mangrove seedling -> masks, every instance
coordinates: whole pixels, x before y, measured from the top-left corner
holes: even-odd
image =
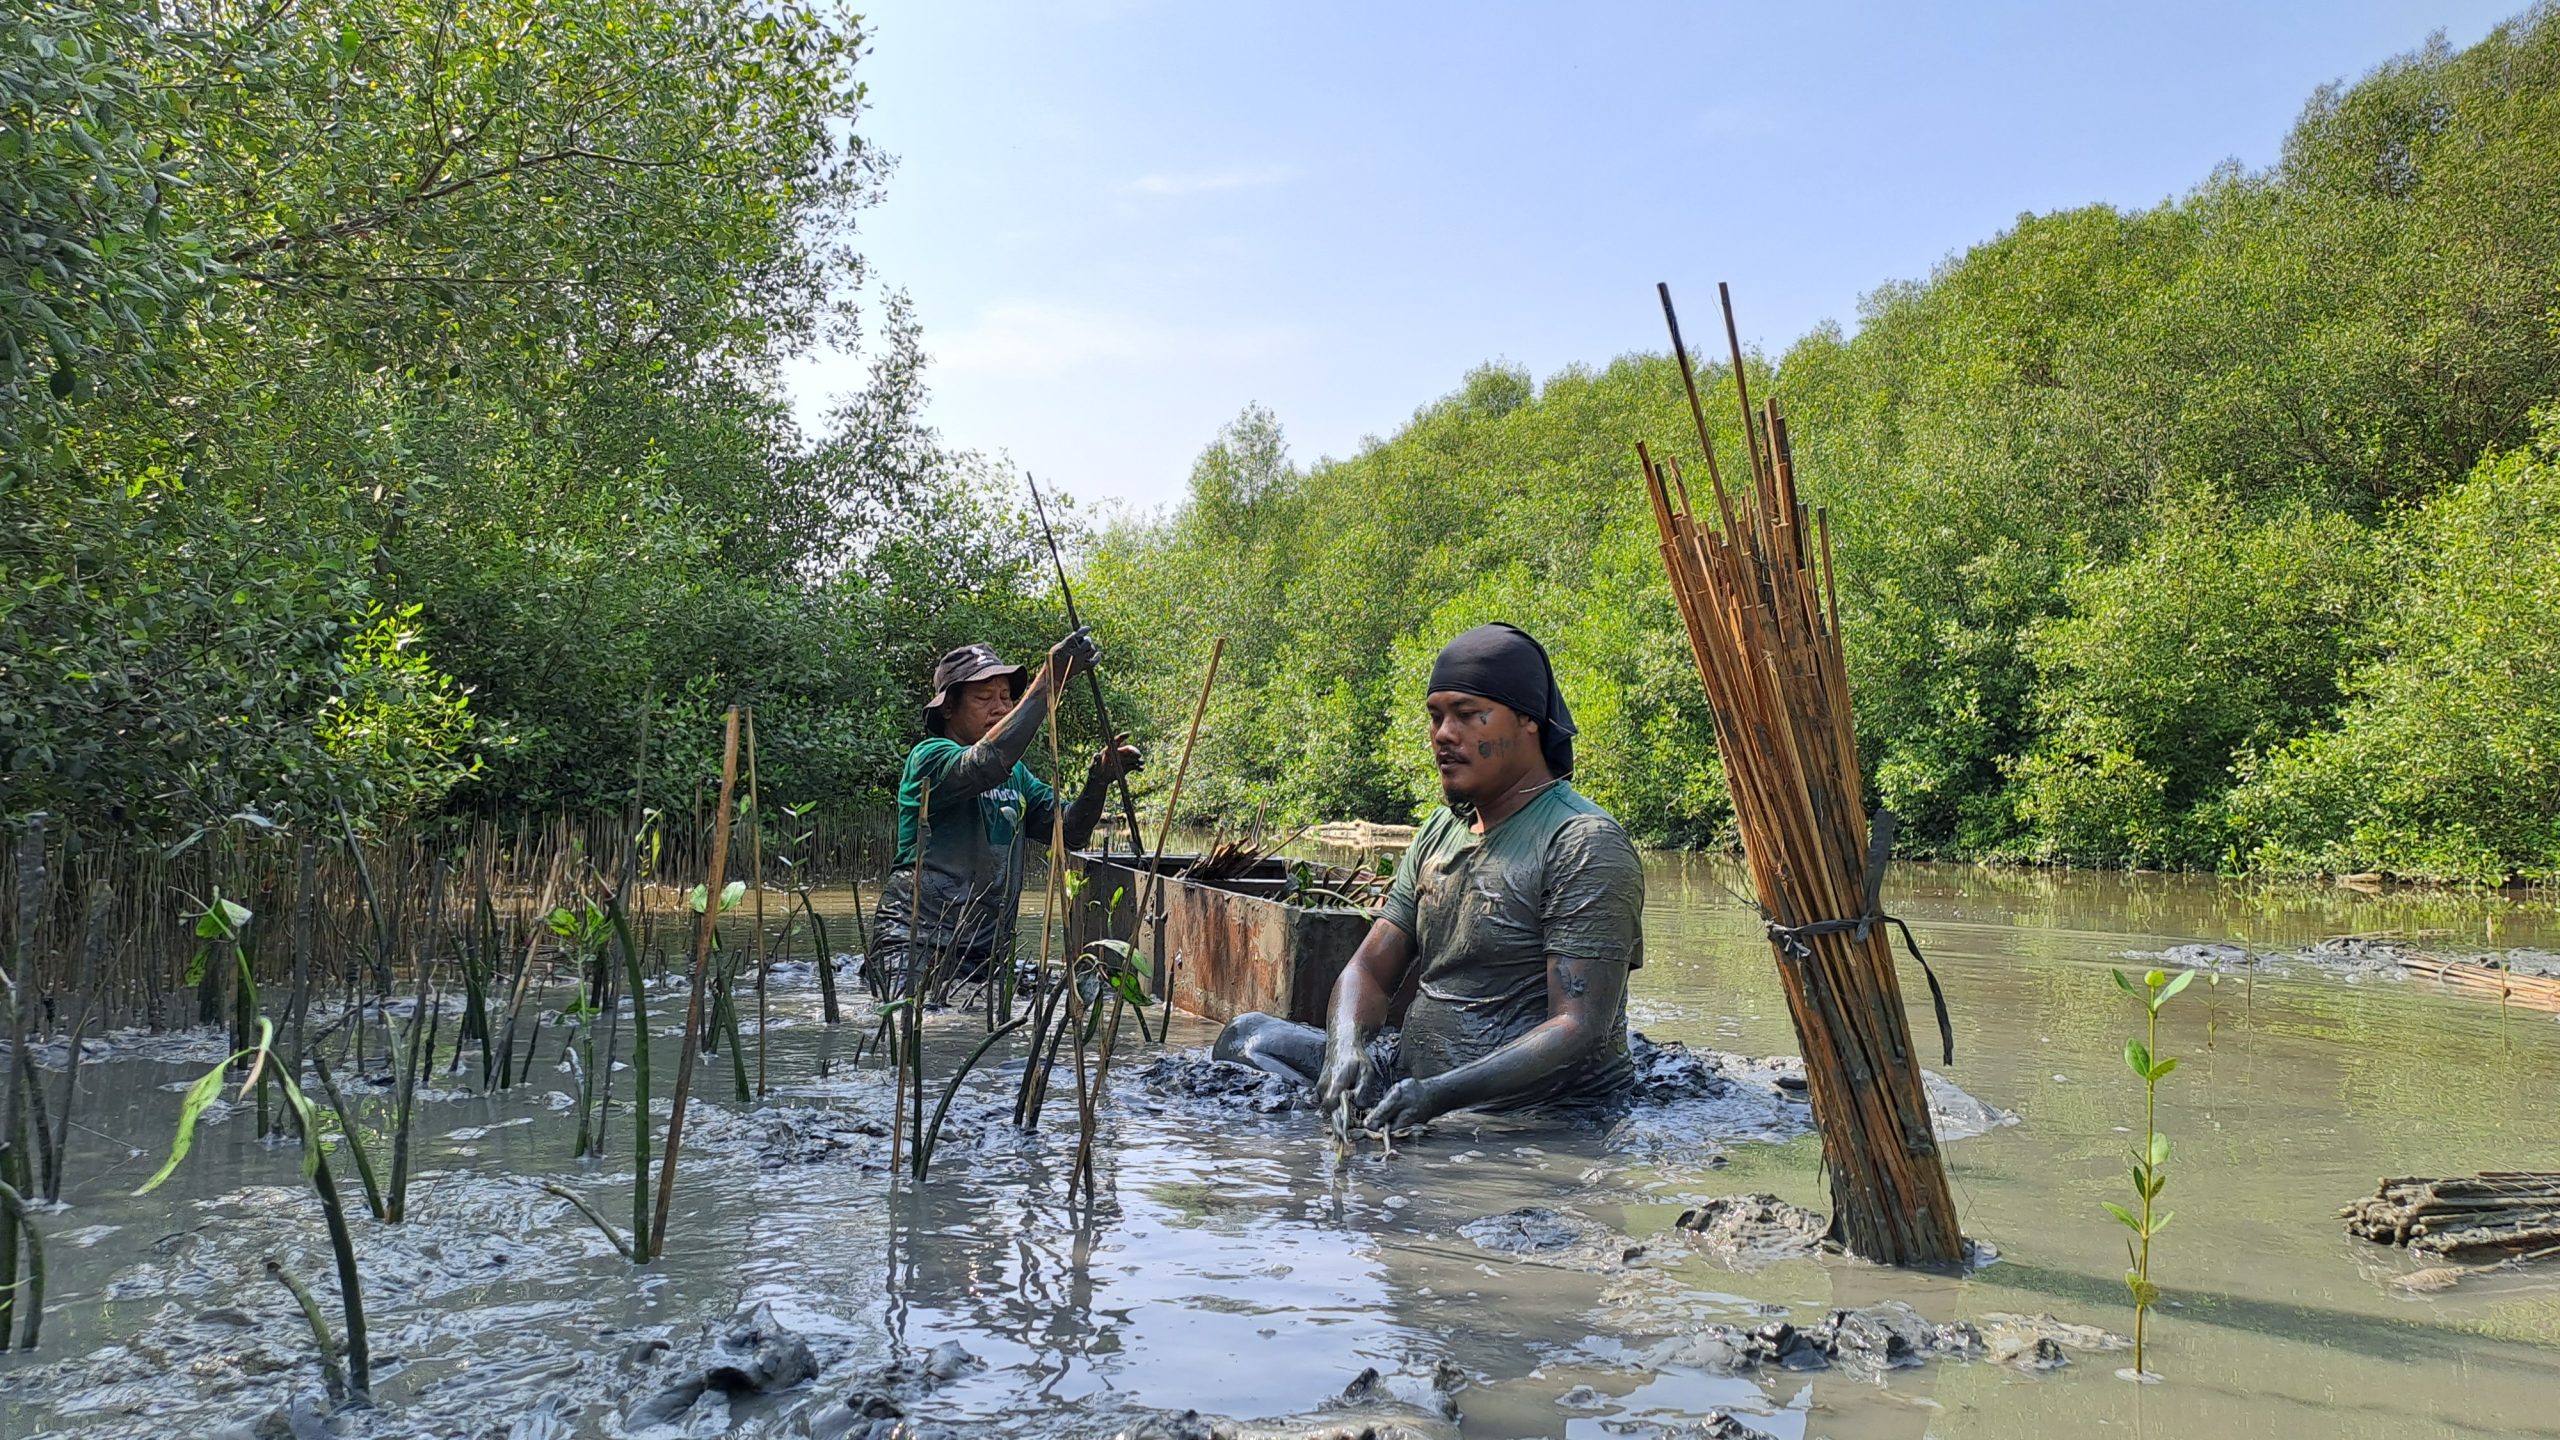
[[[634,941],[620,898],[614,899],[608,912],[611,930],[624,967],[624,980],[632,1012],[632,1028],[635,1039],[632,1051],[634,1099],[633,1133],[634,1157],[633,1224],[630,1243],[634,1263],[647,1264],[654,1254],[650,1204],[649,1173],[651,1150],[649,1115],[651,1079],[645,980],[639,948]]]
[[[319,1198],[336,1264],[347,1335],[345,1343],[349,1390],[360,1398],[370,1390],[369,1350],[352,1238],[327,1156],[328,1144],[315,1106],[294,1077],[272,1062],[273,1023],[261,1016],[256,1044],[225,1058],[191,1086],[183,1098],[169,1157],[158,1172],[133,1193],[146,1195],[166,1181],[191,1151],[198,1122],[217,1097],[232,1065],[246,1061],[251,1067],[240,1088],[241,1099],[264,1080],[276,1084],[297,1115],[303,1140],[302,1173]],[[324,1348],[324,1374],[330,1358]]]
[[[2193,982],[2192,970],[2173,976],[2153,968],[2138,985],[2121,970],[2111,971],[2115,984],[2145,1008],[2146,1035],[2126,1041],[2125,1056],[2129,1067],[2145,1087],[2145,1122],[2140,1146],[2134,1152],[2131,1172],[2139,1209],[2104,1201],[2104,1208],[2132,1233],[2127,1242],[2128,1266],[2125,1278],[2135,1309],[2132,1366],[2128,1377],[2144,1381],[2156,1378],[2145,1366],[2147,1315],[2161,1295],[2151,1278],[2152,1243],[2173,1218],[2174,1212],[2156,1208],[2166,1184],[2171,1143],[2156,1127],[2157,1084],[2178,1068],[2179,1059],[2158,1055],[2158,1015],[2167,1002]]]
[[[815,834],[815,828],[802,828],[777,842],[776,860],[789,874],[788,894],[808,917],[817,946],[816,967],[824,1023],[831,1026],[842,1023],[836,990],[832,955],[822,920],[818,917],[810,900],[810,882],[804,867],[805,848]],[[782,815],[793,825],[804,825],[816,802],[809,801],[779,807]],[[791,931],[786,929],[782,943],[783,958],[788,960]],[[858,892],[855,909],[858,918],[860,909]]]
[[[574,1155],[583,1160],[601,1144],[594,1117],[598,1071],[595,1032],[604,997],[608,994],[606,950],[613,936],[612,920],[604,907],[589,899],[579,908],[557,907],[548,916],[548,926],[569,948],[579,980],[571,1003],[563,1008],[563,1019],[576,1028],[570,1047],[578,1059],[579,1118]]]
[[[722,957],[713,981],[711,1014],[700,1044],[704,1053],[716,1053],[725,1046],[731,1060],[738,1101],[743,1104],[752,1101],[746,1077],[735,997],[736,965],[725,952],[715,927],[710,942],[712,952]],[[748,890],[745,880],[733,880],[723,887],[717,912],[724,916],[737,908]],[[688,908],[699,917],[709,904],[708,887],[697,885],[688,892]]]

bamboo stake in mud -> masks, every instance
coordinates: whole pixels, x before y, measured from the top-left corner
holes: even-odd
[[[668,1219],[693,1066],[704,1021],[704,992],[708,985],[711,944],[723,889],[739,755],[740,711],[733,704],[726,715],[723,769],[702,917],[695,938],[691,987],[684,1030],[681,1035],[671,1114],[650,1233],[650,1254],[659,1253]]]
[[[1865,816],[1827,527],[1799,502],[1784,421],[1772,402],[1751,413],[1743,358],[1728,296],[1724,316],[1751,470],[1749,488],[1730,495],[1718,483],[1718,524],[1700,524],[1674,461],[1637,446],[1671,589],[1715,720],[1718,751],[1802,1052],[1833,1194],[1833,1229],[1855,1255],[1887,1263],[1947,1264],[1961,1259],[1962,1241],[1916,1058],[1877,889],[1890,840],[1889,817],[1879,816],[1873,836]],[[1692,407],[1700,445],[1714,461],[1701,410]],[[1661,292],[1667,324],[1678,333],[1666,286]]]
[[[924,914],[921,902],[922,875],[931,837],[931,783],[920,781],[914,867],[911,872],[910,919],[905,949],[898,958],[897,1003],[910,1009],[921,1004],[923,979],[916,953],[915,927]],[[889,1167],[892,1178],[897,1173],[905,1131],[906,1102],[910,1057],[905,1054],[906,1013],[893,1012],[884,1019],[884,1030],[890,1039],[892,1063],[897,1072],[893,1100],[893,1123]]]
[[[1162,863],[1190,760],[1220,664],[1227,637],[1217,635],[1185,739],[1149,863],[1146,897],[1137,919],[1142,922],[1152,920],[1154,932],[1152,987],[1160,999],[1168,1000],[1169,977],[1163,947],[1164,912],[1162,893]]]
[[[765,949],[764,872],[761,850],[763,816],[757,775],[755,717],[751,706],[745,716],[746,749],[749,781],[748,808],[752,818],[749,833],[751,888],[753,899],[753,962],[755,966],[758,1025],[755,1095],[759,1100],[767,1095],[768,958]]]

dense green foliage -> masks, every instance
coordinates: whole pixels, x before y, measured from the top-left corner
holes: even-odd
[[[893,297],[859,336],[851,217],[876,197],[885,166],[859,135],[858,23],[799,4],[585,0],[464,6],[373,0],[301,6],[34,0],[0,19],[0,458],[0,807],[178,842],[239,815],[281,821],[348,806],[382,820],[458,805],[610,804],[628,791],[643,713],[655,713],[653,795],[681,801],[717,758],[716,707],[757,704],[767,792],[840,801],[877,791],[912,729],[913,677],[964,634],[1022,644],[1034,553],[975,465],[921,426],[917,335]],[[780,396],[776,364],[822,338],[870,348],[872,382],[806,435]]]
[[[1863,749],[1874,798],[1903,814],[1914,848],[1981,857],[2399,872],[2479,880],[2560,870],[2550,441],[2534,442],[2534,410],[2560,396],[2560,14],[2540,7],[2457,55],[2437,45],[2313,98],[2271,170],[2218,172],[2181,200],[2137,212],[2100,206],[2029,218],[1920,281],[1871,295],[1855,335],[1815,332],[1750,381],[1788,406],[1804,488],[1832,514]],[[1213,709],[1199,793],[1211,812],[1403,818],[1432,799],[1419,732],[1420,677],[1436,644],[1467,624],[1509,618],[1547,640],[1584,726],[1582,784],[1647,838],[1695,843],[1728,823],[1708,723],[1662,581],[1631,445],[1694,451],[1670,362],[1633,357],[1547,379],[1491,368],[1355,457],[1294,467],[1272,416],[1248,411],[1200,458],[1186,505],[1109,531],[1089,560],[1098,606],[1118,632],[1167,639],[1132,682],[1161,724],[1183,713],[1211,630],[1231,636],[1228,686]],[[1710,414],[1734,415],[1730,374],[1713,367]]]

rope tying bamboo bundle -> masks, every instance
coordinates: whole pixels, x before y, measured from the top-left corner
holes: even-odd
[[[1893,1264],[1946,1264],[1961,1259],[1962,1244],[1893,961],[1886,918],[1876,909],[1883,855],[1871,859],[1826,518],[1799,501],[1787,428],[1774,402],[1753,413],[1728,294],[1719,286],[1750,462],[1749,484],[1735,494],[1724,484],[1666,285],[1660,295],[1713,494],[1715,513],[1700,524],[1678,463],[1637,446],[1673,592],[1714,713],[1718,745],[1746,855],[1802,1050],[1832,1189],[1834,1233],[1854,1255]],[[1877,838],[1889,845],[1889,817],[1879,817]]]

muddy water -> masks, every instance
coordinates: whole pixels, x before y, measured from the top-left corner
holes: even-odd
[[[1160,1410],[1304,1424],[1397,1418],[1423,1434],[1600,1436],[1653,1433],[1719,1408],[1779,1437],[2560,1434],[2560,1275],[2503,1274],[2416,1296],[2385,1283],[2413,1262],[2342,1234],[2333,1211],[2383,1175],[2560,1166],[2560,1022],[2407,983],[2292,970],[2198,984],[2168,1012],[2161,1048],[2187,1060],[2163,1091],[2161,1125],[2179,1142],[2157,1275],[2170,1303],[2153,1327],[2155,1387],[2114,1378],[2123,1356],[2081,1351],[2054,1373],[1948,1360],[1874,1379],[1842,1370],[1735,1377],[1647,1359],[1666,1337],[1901,1298],[1937,1321],[2024,1312],[2124,1330],[2121,1240],[2097,1202],[2118,1197],[2139,1100],[2119,1057],[2135,1015],[2105,974],[2127,954],[2203,939],[2277,950],[2342,932],[2421,931],[2436,949],[2560,948],[2549,906],[2498,899],[2375,899],[2328,891],[2259,892],[2160,877],[2021,875],[1907,866],[1890,890],[1946,980],[1959,1028],[1953,1081],[2020,1121],[1949,1147],[1965,1229],[2002,1258],[1962,1278],[1912,1277],[1829,1257],[1732,1270],[1664,1235],[1678,1211],[1709,1196],[1760,1191],[1819,1206],[1818,1145],[1808,1136],[1772,1143],[1720,1112],[1606,1134],[1444,1124],[1394,1155],[1337,1156],[1304,1114],[1243,1114],[1117,1082],[1090,1217],[1065,1207],[1066,1107],[1030,1139],[993,1120],[1002,1071],[960,1101],[930,1183],[890,1188],[881,1171],[887,1086],[873,1069],[848,1070],[805,985],[777,992],[768,1108],[735,1105],[724,1062],[704,1069],[665,1261],[638,1273],[528,1175],[564,1179],[618,1219],[629,1214],[628,1165],[578,1166],[548,1045],[529,1088],[492,1098],[449,1087],[424,1104],[414,1219],[397,1229],[359,1219],[381,1408],[338,1422],[353,1435],[608,1435],[699,1348],[705,1326],[761,1303],[810,1342],[821,1376],[781,1399],[705,1404],[663,1434],[785,1433],[888,1359],[954,1340],[982,1363],[906,1407],[911,1421],[966,1433],[1107,1434]],[[289,1434],[317,1385],[305,1333],[259,1262],[276,1254],[332,1297],[318,1217],[288,1149],[259,1145],[245,1113],[206,1130],[177,1181],[147,1200],[125,1195],[158,1162],[188,1063],[143,1058],[86,1066],[68,1209],[45,1219],[53,1244],[44,1352],[0,1362],[0,1435]],[[1665,856],[1654,861],[1635,1022],[1653,1036],[1757,1054],[1793,1047],[1774,976],[1730,865]],[[1460,1227],[1530,1205],[1627,1237],[1539,1261],[1486,1251]],[[958,1058],[971,1021],[942,1018],[936,1070]],[[1324,1407],[1368,1367],[1383,1398]],[[1207,1027],[1176,1023],[1175,1045],[1206,1043]],[[652,1003],[662,1027],[682,997]]]

